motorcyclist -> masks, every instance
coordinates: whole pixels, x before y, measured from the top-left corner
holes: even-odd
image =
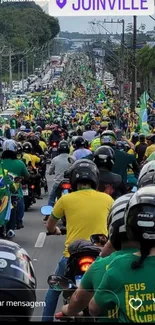
[[[145,136],[144,134],[140,134],[139,137],[139,142],[140,142],[139,144],[135,146],[135,151],[137,155],[137,161],[139,164],[140,165],[142,163],[144,156],[147,146],[146,139],[145,141]]]
[[[48,139],[49,143],[49,146],[53,140],[54,141],[58,143],[61,141],[61,135],[59,130],[59,126],[56,126],[52,131],[52,132],[49,137],[49,141]]]
[[[17,133],[16,140],[22,144],[25,140],[26,142],[26,136],[27,136],[25,132],[21,131]]]
[[[52,187],[49,198],[48,205],[49,205],[53,206],[55,202],[57,189],[59,185],[64,178],[64,171],[68,169],[70,165],[69,160],[68,162],[69,152],[69,147],[67,141],[64,140],[60,141],[58,148],[59,154],[59,155],[53,158],[51,164],[49,168],[49,175],[52,175],[54,172],[54,180],[52,186]]]
[[[96,135],[96,131],[92,130],[91,128],[91,124],[86,124],[85,127],[85,132],[83,132],[83,138],[89,142],[90,144],[91,142],[95,136]]]
[[[64,216],[66,216],[67,232],[64,255],[60,262],[55,275],[63,275],[65,271],[65,267],[69,256],[67,248],[72,242],[79,239],[88,240],[92,234],[100,233],[102,228],[103,234],[107,235],[107,217],[110,209],[113,203],[113,199],[107,194],[96,191],[98,185],[98,181],[99,172],[96,166],[92,161],[86,159],[82,159],[75,162],[70,168],[67,173],[70,180],[71,186],[74,192],[68,194],[61,197],[56,203],[51,216],[48,218],[47,229],[50,233],[61,234],[60,229],[56,225],[58,220]],[[49,289],[46,298],[46,305],[44,309],[42,321],[52,321],[60,292]]]
[[[25,179],[29,179],[29,173],[25,165],[22,161],[17,159],[17,145],[15,141],[13,140],[5,140],[3,144],[3,150],[2,159],[4,168],[10,173],[11,173],[14,178],[17,177]],[[20,183],[19,181],[18,185],[17,194],[16,196],[12,196],[12,203],[14,207],[12,210],[11,216],[9,221],[7,224],[7,228],[8,238],[11,230],[11,234],[10,237],[14,237],[15,235],[14,231],[16,226],[16,221],[17,223],[17,227],[18,229],[23,228],[24,207],[24,202],[21,184]],[[17,211],[18,213],[18,221],[17,218]]]
[[[42,131],[42,134],[45,139],[47,142],[48,144],[49,138],[50,136],[52,132],[51,133],[51,128],[49,124],[48,123],[45,127],[45,130]]]
[[[146,138],[148,146],[147,146],[144,156],[144,161],[149,158],[152,153],[154,153],[155,149],[155,134],[152,134],[146,137]]]
[[[75,158],[77,160],[84,158],[92,159],[93,157],[92,152],[88,149],[85,148],[85,141],[83,137],[79,136],[75,139],[74,145],[75,149],[73,153],[73,158]]]
[[[137,183],[137,187],[140,188],[146,186],[155,184],[155,161],[151,161],[144,165],[140,172]]]
[[[125,212],[125,222],[127,231],[127,235],[130,239],[138,241],[140,245],[140,249],[139,252],[117,257],[108,267],[107,271],[101,282],[99,287],[89,305],[89,311],[92,316],[103,315],[103,318],[107,313],[112,316],[112,310],[117,310],[118,323],[138,323],[144,321],[147,323],[154,323],[154,311],[152,307],[154,306],[154,294],[155,280],[154,276],[155,260],[155,204],[154,185],[152,186],[147,186],[138,190],[130,199]],[[136,309],[136,313],[132,313],[135,306],[131,303],[135,301],[138,296],[140,303]],[[131,302],[131,297],[135,298]],[[122,278],[119,274],[123,274]],[[130,305],[132,309],[128,309]],[[119,310],[118,307],[118,300],[119,302]],[[150,298],[148,301],[148,295]]]
[[[30,135],[32,136],[28,137],[28,143],[29,141],[32,145],[32,153],[35,155],[42,155],[44,154],[42,149],[40,145],[39,144],[39,140],[38,136],[34,135]]]
[[[94,152],[94,156],[93,160],[97,166],[99,170],[99,185],[98,190],[102,192],[104,192],[110,195],[114,198],[116,198],[126,193],[126,188],[124,184],[123,183],[122,178],[120,175],[116,174],[111,171],[115,162],[115,153],[113,149],[111,147],[107,146],[101,146]]]
[[[1,300],[0,309],[0,322],[23,321],[30,321],[33,314],[36,300],[36,278],[35,273],[31,259],[27,252],[21,247],[16,243],[0,239],[0,256],[4,256],[1,260],[0,285],[0,302]],[[10,257],[14,258],[13,262]],[[1,266],[3,262],[3,267]]]
[[[36,198],[38,199],[42,199],[41,194],[41,189],[40,178],[41,178],[39,174],[37,173],[36,169],[36,165],[40,163],[40,158],[34,154],[33,155],[33,151],[32,144],[29,142],[25,142],[23,145],[23,160],[24,158],[26,162],[29,167],[31,173],[31,177],[34,176],[36,176],[32,178],[35,178],[35,184]]]
[[[107,145],[112,147],[115,153],[115,162],[111,172],[113,172],[122,176],[123,181],[126,185],[127,181],[127,169],[130,164],[134,172],[136,177],[139,173],[139,168],[138,164],[134,155],[130,155],[127,153],[123,151],[118,150],[116,147],[117,142],[116,140],[116,136],[114,132],[110,130],[107,130],[102,133],[100,138],[101,142],[101,145]]]
[[[101,146],[100,136],[102,132],[102,131],[101,127],[97,132],[95,138],[92,140],[91,145],[91,149],[93,153],[97,148]]]
[[[39,140],[39,145],[41,148],[44,154],[45,150],[46,152],[48,148],[46,144],[45,140],[41,135],[41,133],[37,131],[36,133],[35,131],[35,136],[37,136]]]
[[[117,199],[112,206],[108,218],[108,223],[109,241],[110,241],[114,251],[108,256],[104,258],[98,257],[95,261],[89,268],[83,276],[79,287],[72,296],[69,305],[64,305],[62,309],[63,314],[69,316],[74,316],[83,310],[88,306],[90,300],[98,288],[106,271],[108,265],[118,256],[119,256],[137,251],[139,246],[137,242],[131,241],[128,240],[126,232],[124,216],[124,212],[127,204],[129,200],[133,194],[131,193],[123,196]],[[117,318],[117,314],[113,316]],[[107,321],[107,318],[104,320]]]

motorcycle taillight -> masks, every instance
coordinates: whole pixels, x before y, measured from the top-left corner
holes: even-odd
[[[54,142],[52,144],[53,147],[57,146],[57,144],[58,143]]]
[[[71,184],[65,183],[61,185],[61,188],[64,189],[71,189]]]
[[[95,258],[88,256],[84,257],[83,257],[78,260],[78,262],[80,269],[82,272],[86,272],[89,268],[91,264],[95,261]]]

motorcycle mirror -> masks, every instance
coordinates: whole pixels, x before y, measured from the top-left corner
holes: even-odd
[[[41,210],[41,214],[45,216],[47,216],[51,215],[53,208],[54,207],[48,205],[46,206],[42,206],[40,212]]]
[[[95,234],[91,236],[90,239],[93,245],[104,246],[108,239],[107,236],[106,236],[103,234]]]
[[[73,163],[77,160],[75,159],[74,158],[70,156],[69,158],[68,156],[68,162],[71,164],[75,164]]]
[[[50,287],[51,288],[52,288],[58,291],[61,290],[61,291],[64,290],[70,289],[74,286],[75,286],[73,282],[69,279],[62,276],[50,275],[48,278],[47,282]]]

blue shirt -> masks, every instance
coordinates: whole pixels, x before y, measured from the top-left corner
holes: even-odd
[[[90,150],[83,148],[82,149],[78,149],[73,152],[73,155],[76,159],[77,160],[84,158],[90,155],[92,155],[92,152]]]

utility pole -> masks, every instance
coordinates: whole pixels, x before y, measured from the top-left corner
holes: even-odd
[[[118,24],[118,23],[122,24],[122,32],[121,47],[121,51],[120,68],[120,104],[123,109],[124,105],[124,58],[125,50],[124,52],[125,44],[125,21],[124,19],[120,20],[119,19],[115,21],[114,19],[109,20],[104,19],[103,21],[91,22],[94,25],[98,25],[100,26],[107,31],[107,29],[103,26],[104,22],[106,24]]]
[[[12,96],[12,53],[11,48],[10,46],[9,55],[9,78],[10,92],[10,96]]]
[[[48,58],[50,61],[51,53],[51,49],[50,48],[51,44],[52,43],[48,42]]]
[[[28,79],[29,71],[29,66],[28,57],[26,57],[26,76]]]
[[[2,84],[2,52],[0,52],[0,108],[2,108],[3,103],[3,99]]]
[[[120,68],[121,72],[120,89],[120,104],[121,108],[124,108],[124,53],[125,37],[125,22],[123,18],[122,23],[122,32],[121,49],[121,57]]]
[[[105,67],[104,63],[105,51],[103,48],[103,43],[102,45],[102,60],[101,58],[102,62],[101,60],[102,68],[102,84],[104,81],[104,65]]]
[[[34,75],[35,65],[35,54],[33,52],[33,64],[32,62],[33,68],[33,73]]]
[[[133,57],[132,64],[133,62],[132,71],[132,86],[131,103],[131,109],[134,113],[136,107],[137,99],[137,77],[136,60],[136,53],[137,37],[137,16],[134,16],[133,19]]]
[[[24,59],[23,57],[21,61],[22,63],[22,90],[24,93]]]

